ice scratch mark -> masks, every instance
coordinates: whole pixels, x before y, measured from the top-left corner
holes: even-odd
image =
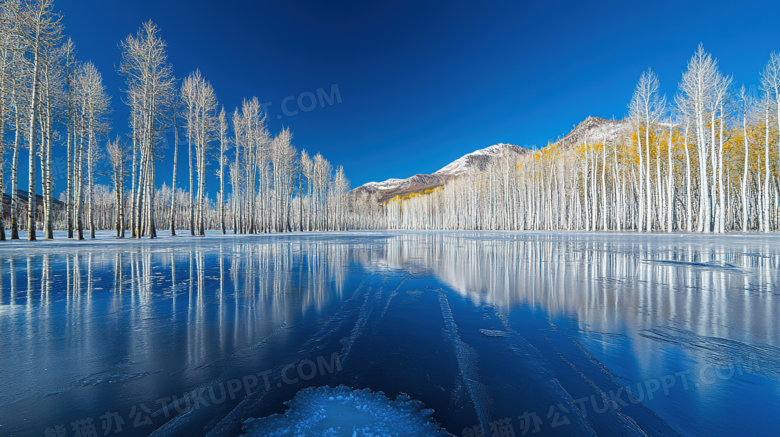
[[[406,276],[401,280],[396,288],[389,295],[385,305],[381,314],[378,320],[382,320],[390,305],[394,297],[396,297],[400,288],[409,278],[409,276]]]
[[[253,392],[242,400],[220,420],[217,411],[210,409],[187,409],[184,413],[178,414],[150,435],[150,437],[170,437],[183,435],[193,421],[196,420],[195,415],[202,416],[206,414],[213,416],[214,425],[208,425],[204,430],[210,428],[207,435],[211,437],[217,436],[221,437],[237,435],[243,419],[248,417],[250,411],[254,411],[261,405],[268,394],[277,395],[281,392],[258,389]],[[283,362],[272,370],[270,384],[271,388],[280,383],[281,371],[287,365],[300,362],[307,357],[312,357],[321,352],[326,345],[325,339],[339,331],[355,310],[352,306],[345,304],[338,309],[334,315],[319,323],[321,326],[317,334],[307,341],[300,352],[291,355]],[[199,394],[208,388],[207,394],[203,395],[204,400],[215,406],[211,401],[211,394],[221,381],[227,381],[227,372],[224,372],[219,378],[195,388],[194,393]],[[177,406],[181,409],[183,403],[186,409],[187,401],[192,401],[192,392],[189,392],[174,405],[169,405],[169,409]],[[347,300],[359,299],[366,280],[359,284],[351,298]],[[165,410],[161,409],[153,413],[157,415],[162,414]],[[368,291],[362,292],[367,297],[370,293],[370,286]],[[296,387],[284,385],[285,388]]]
[[[359,294],[359,293],[365,284],[366,280],[364,279],[358,286],[349,300],[355,299]]]
[[[752,345],[729,339],[701,336],[690,331],[669,326],[662,326],[642,331],[638,333],[643,337],[657,341],[674,344],[687,349],[697,350],[704,353],[711,364],[720,365],[736,364],[744,367],[748,370],[776,378],[780,377],[780,348],[774,346],[761,344],[757,345]]]
[[[277,327],[270,334],[260,341],[251,345],[237,349],[230,354],[210,362],[202,364],[191,369],[192,370],[201,370],[212,366],[217,363],[225,361],[229,361],[248,351],[255,349],[267,343],[276,336],[288,328],[284,321]]]
[[[582,413],[580,407],[572,407],[575,402],[572,397],[563,387],[560,382],[548,369],[553,368],[552,364],[543,356],[538,348],[529,342],[519,333],[511,328],[507,316],[495,310],[495,315],[501,322],[507,332],[512,335],[507,339],[513,344],[512,350],[526,360],[533,358],[537,361],[536,365],[540,370],[538,375],[540,379],[548,379],[544,382],[558,397],[563,399],[565,404],[571,412],[577,414],[568,416],[579,426],[578,432],[595,434],[590,422],[586,419],[587,415]],[[648,435],[637,423],[634,419],[623,412],[613,403],[605,390],[601,389],[596,381],[597,374],[588,375],[577,367],[573,361],[567,358],[553,346],[552,350],[560,360],[569,366],[577,376],[581,380],[601,399],[602,405],[608,405],[610,409],[608,414],[613,417],[608,426],[614,427],[618,435],[645,436]],[[550,326],[550,335],[563,335],[575,344],[588,360],[598,368],[617,388],[619,384],[613,379],[615,375],[594,357],[578,342],[567,335],[568,330],[560,329],[549,317],[547,321]],[[660,422],[654,426],[664,434],[673,435],[679,435],[654,413],[643,405],[637,414],[649,415],[651,419]],[[636,407],[632,406],[631,411],[635,412]],[[515,343],[518,338],[523,343]],[[517,346],[526,350],[521,351]]]
[[[360,310],[358,318],[355,325],[352,330],[350,335],[346,340],[340,357],[342,365],[348,358],[355,341],[361,336],[370,314],[373,308],[373,305],[370,298],[371,293],[370,288],[364,298],[364,302]],[[381,293],[381,287],[377,293]]]
[[[487,390],[480,380],[476,365],[478,356],[475,350],[462,341],[458,333],[458,329],[455,323],[451,309],[446,296],[443,292],[439,292],[439,301],[445,324],[444,332],[451,343],[455,352],[459,369],[468,393],[471,398],[477,416],[481,426],[485,430],[490,429],[489,424],[489,413],[492,407],[492,403]]]
[[[592,387],[601,398],[602,405],[606,406],[610,406],[609,414],[614,414],[619,424],[623,427],[619,432],[624,435],[647,436],[647,434],[632,417],[622,411],[622,407],[609,396],[606,391],[601,389],[594,379],[590,378],[559,352],[553,348],[563,361],[567,363],[580,377],[582,380]],[[591,354],[586,349],[580,342],[565,333],[566,338],[573,343],[590,362],[598,368],[600,372],[606,376],[608,380],[618,388],[621,386],[616,379],[627,380],[615,374],[608,368]],[[668,426],[664,420],[659,417],[656,413],[641,403],[641,414],[648,414],[653,420],[657,420],[659,429],[667,428],[665,433],[678,436],[679,434]],[[646,422],[647,426],[653,426],[650,422]],[[635,408],[632,404],[631,409]],[[552,324],[550,320],[547,321]]]
[[[589,435],[594,436],[598,435],[583,418],[578,407],[574,405],[573,398],[562,386],[556,378],[553,378],[545,383],[550,388],[553,393],[556,393],[558,398],[562,400],[565,405],[570,412],[570,415],[579,426],[577,430],[577,434],[582,435],[584,430]]]
[[[615,402],[611,401],[607,393],[606,393],[590,378],[583,372],[578,368],[568,359],[562,354],[554,348],[553,349],[558,355],[560,359],[570,366],[575,373],[579,375],[581,379],[585,382],[600,396],[602,401],[602,405],[610,405],[613,410],[620,410],[620,405]]]

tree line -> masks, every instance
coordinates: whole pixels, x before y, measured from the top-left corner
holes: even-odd
[[[385,206],[388,229],[549,230],[681,231],[707,233],[722,233],[728,231],[777,231],[780,227],[780,183],[778,163],[778,123],[780,113],[780,55],[774,52],[760,75],[760,87],[756,90],[734,87],[732,77],[720,73],[716,59],[699,46],[681,77],[677,94],[669,101],[661,95],[659,78],[650,70],[642,74],[628,106],[628,118],[616,124],[615,134],[596,139],[585,136],[569,148],[560,141],[523,155],[507,154],[490,162],[484,170],[454,180],[435,190],[391,199]]]
[[[112,135],[111,100],[96,65],[78,60],[74,42],[64,34],[61,15],[53,11],[53,0],[7,0],[0,5],[0,166],[0,192],[4,192],[5,168],[10,167],[10,209],[0,212],[0,241],[9,227],[13,240],[26,228],[28,240],[36,240],[38,230],[51,239],[55,229],[67,230],[69,238],[83,239],[86,229],[93,239],[97,230],[114,229],[118,237],[156,237],[159,230],[189,230],[190,235],[205,235],[206,230],[241,233],[367,229],[606,230],[716,232],[758,230],[768,232],[780,228],[780,175],[778,165],[780,103],[780,55],[772,52],[756,91],[734,86],[732,77],[720,73],[717,60],[700,46],[690,60],[673,99],[661,95],[659,79],[650,69],[641,75],[618,133],[598,138],[582,137],[573,146],[559,142],[523,155],[509,154],[489,162],[484,170],[456,178],[438,189],[395,198],[380,204],[375,196],[358,197],[349,193],[349,182],[342,167],[335,167],[319,153],[313,156],[293,146],[293,134],[287,127],[275,134],[269,131],[265,114],[257,98],[246,99],[230,113],[219,103],[213,86],[196,70],[182,80],[175,78],[159,28],[149,20],[121,42],[121,62],[116,71],[126,79],[121,102],[129,108],[128,135]],[[66,187],[55,186],[52,147],[66,146]],[[26,202],[18,195],[21,151],[27,150],[28,184]],[[156,180],[156,166],[172,151],[173,172],[170,182]],[[180,152],[185,154],[187,173],[183,184],[177,172]],[[217,176],[219,188],[213,197],[207,193],[207,177]],[[64,189],[59,196],[64,208],[55,208],[55,191]],[[164,139],[167,132],[174,134],[172,150]],[[98,183],[108,175],[111,185]]]
[[[126,79],[121,102],[129,107],[128,135],[111,135],[111,100],[96,65],[78,60],[74,42],[65,35],[61,15],[54,11],[53,0],[5,0],[0,6],[0,125],[3,139],[0,143],[0,193],[4,193],[3,178],[6,166],[6,142],[10,148],[10,211],[0,210],[0,240],[6,240],[5,227],[10,227],[11,239],[19,239],[19,231],[26,228],[28,240],[36,240],[39,229],[50,240],[55,229],[66,229],[70,238],[83,239],[86,229],[94,239],[96,229],[115,229],[117,236],[156,237],[159,229],[188,229],[192,235],[204,235],[207,228],[238,233],[339,230],[382,227],[381,208],[375,198],[351,198],[343,167],[335,167],[319,153],[313,156],[292,146],[293,133],[287,128],[273,136],[257,98],[248,99],[230,115],[221,106],[211,85],[197,70],[180,81],[174,75],[159,28],[151,21],[143,23],[137,32],[121,41],[121,62],[116,72]],[[164,134],[173,131],[173,171],[170,188],[157,182],[155,169],[166,153]],[[52,146],[65,142],[68,180],[66,187],[55,187],[52,162]],[[28,151],[28,201],[24,206],[18,192],[19,154],[24,148]],[[180,140],[186,141],[188,192],[178,188],[177,175]],[[215,166],[220,188],[214,199],[208,196],[206,178]],[[59,197],[65,206],[61,211],[53,207],[56,189],[64,189]],[[36,205],[38,167],[40,171],[42,205]],[[111,180],[111,186],[101,185],[95,181],[105,173]],[[110,164],[106,173],[100,163]]]

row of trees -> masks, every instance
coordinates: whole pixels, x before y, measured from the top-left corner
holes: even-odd
[[[189,192],[179,187],[175,192],[164,181],[161,188],[157,189],[154,196],[154,213],[163,230],[170,231],[171,219],[176,230],[187,229],[190,225],[191,198]],[[117,221],[122,222],[124,211],[129,210],[132,200],[130,191],[116,191],[112,185],[95,184],[93,191],[93,224],[95,230],[116,230]],[[373,197],[364,197],[346,196],[347,202],[344,206],[345,214],[341,229],[347,230],[360,229],[384,229],[385,223],[382,205]],[[226,216],[227,231],[232,232],[232,219],[234,211],[234,204],[231,197],[221,209],[218,200],[207,197],[203,205],[203,213],[205,229],[220,230],[222,213]],[[307,230],[308,205],[309,197],[298,198],[296,195],[291,203],[290,228],[294,230]],[[54,207],[52,213],[52,221],[55,229],[65,229],[67,225],[67,207]],[[338,202],[331,200],[323,204],[327,215],[337,215]],[[26,226],[26,209],[22,208],[24,214],[20,216],[20,226]],[[42,219],[42,208],[38,208],[38,219]],[[324,228],[324,230],[336,230],[336,228]],[[300,209],[302,203],[304,210]]]
[[[75,49],[72,41],[63,37],[60,16],[54,13],[51,0],[28,2],[12,0],[3,3],[0,12],[0,123],[2,142],[0,146],[0,163],[5,173],[5,148],[7,143],[11,150],[10,174],[11,201],[10,216],[11,239],[19,238],[21,205],[17,191],[20,153],[24,149],[28,149],[28,204],[26,208],[26,221],[29,239],[34,241],[39,226],[37,214],[37,164],[41,170],[41,180],[43,217],[40,226],[48,239],[53,237],[53,202],[55,189],[53,175],[53,145],[62,140],[60,128],[66,129],[67,168],[68,228],[72,234],[74,217],[80,234],[84,225],[83,220],[93,221],[92,203],[85,203],[85,198],[91,198],[95,181],[94,165],[99,156],[98,150],[99,137],[111,128],[106,115],[110,112],[109,99],[102,81],[102,76],[92,63],[78,63],[75,59]],[[0,240],[5,239],[5,214],[0,214]],[[0,192],[4,192],[3,175],[0,175]]]
[[[129,228],[132,237],[156,237],[158,228],[168,228],[174,235],[177,228],[189,228],[192,235],[205,235],[206,228],[245,233],[302,230],[344,230],[354,226],[375,227],[381,225],[376,199],[352,199],[347,196],[350,186],[342,167],[334,168],[320,153],[312,157],[292,145],[293,134],[287,128],[272,136],[257,98],[247,100],[229,116],[219,104],[213,87],[197,70],[182,81],[177,80],[167,59],[167,46],[155,24],[149,21],[121,42],[122,57],[117,72],[125,78],[123,103],[129,106],[128,135],[111,135],[111,103],[100,72],[92,63],[78,61],[74,43],[63,35],[62,18],[53,8],[53,0],[7,0],[0,4],[0,151],[0,167],[6,169],[5,145],[11,145],[10,222],[11,239],[19,239],[20,224],[25,223],[30,241],[37,238],[36,230],[43,229],[47,238],[53,238],[53,229],[67,229],[69,238],[83,239],[86,228],[94,239],[96,230],[105,228],[108,219],[121,238]],[[53,207],[55,187],[52,166],[53,146],[65,143],[68,185],[59,197],[66,206],[61,212]],[[159,189],[155,168],[166,152],[165,133],[174,132],[172,189]],[[17,192],[20,152],[28,150],[29,191],[28,205],[23,205]],[[186,138],[189,190],[184,194],[176,182],[180,137]],[[220,188],[212,200],[207,194],[207,179],[215,165]],[[43,205],[36,205],[37,166],[40,170]],[[356,218],[353,204],[369,212],[376,219]],[[0,241],[5,239],[5,207],[0,212]],[[113,188],[95,184],[102,175],[112,179]],[[113,208],[105,207],[106,194],[113,198]],[[0,192],[3,192],[3,175],[0,171]],[[26,221],[19,217],[26,208]]]
[[[607,122],[614,132],[606,135],[596,129],[589,131],[600,138],[588,138],[587,132],[572,148],[562,141],[523,155],[508,153],[490,162],[484,171],[453,180],[444,187],[429,192],[391,199],[386,205],[388,227],[398,229],[613,230],[715,232],[759,230],[766,232],[780,229],[780,175],[778,165],[778,121],[780,114],[780,56],[774,52],[761,75],[761,88],[756,92],[734,88],[731,77],[721,74],[715,59],[700,46],[690,61],[679,85],[679,91],[670,105],[660,93],[659,79],[650,71],[642,74],[629,106],[629,118],[620,122]]]

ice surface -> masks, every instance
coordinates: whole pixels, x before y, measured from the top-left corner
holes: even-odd
[[[313,435],[362,434],[334,428],[349,419],[354,427],[370,427],[376,414],[401,409],[425,424],[430,417],[451,433],[493,435],[490,424],[511,417],[515,435],[523,435],[519,416],[535,412],[543,422],[538,435],[772,435],[780,409],[780,323],[780,249],[775,235],[743,234],[709,235],[554,232],[359,232],[189,236],[186,230],[182,236],[140,240],[112,238],[111,232],[100,232],[96,240],[68,241],[58,232],[56,241],[7,241],[0,246],[0,435],[42,435],[46,429],[91,417],[99,428],[105,412],[119,412],[125,421],[122,437],[197,435],[235,437],[249,418],[264,417],[246,425],[296,424],[295,417],[312,419],[314,408],[323,418],[309,430]],[[305,379],[298,373],[298,364],[333,357],[338,354],[342,368]],[[144,405],[151,410],[151,425],[133,427],[127,413]],[[429,414],[417,403],[405,411],[408,399],[389,401],[378,393],[406,393],[436,412]],[[658,381],[669,383],[669,375],[688,375],[688,388],[679,376],[666,394],[661,387],[651,399],[646,391]],[[642,403],[628,402],[627,388],[646,389]],[[346,390],[354,403],[324,395],[321,390]],[[244,379],[271,371],[250,390]],[[234,399],[220,394],[240,382]],[[570,422],[552,428],[556,413]],[[288,413],[270,417],[292,399]],[[298,404],[297,392],[312,395]],[[375,392],[355,392],[349,387],[369,388]]]
[[[464,342],[460,337],[448,299],[444,293],[439,292],[439,301],[445,325],[444,333],[454,349],[459,370],[465,386],[473,404],[478,419],[483,429],[488,429],[489,415],[492,403],[487,390],[481,381],[477,367],[478,355],[474,349]]]
[[[729,263],[716,261],[704,262],[694,262],[670,260],[646,260],[645,263],[652,263],[664,265],[684,267],[693,267],[715,269],[727,271],[734,273],[739,273],[742,271],[739,267]]]
[[[763,344],[752,345],[733,340],[713,337],[700,336],[690,331],[668,326],[661,326],[656,328],[648,329],[638,335],[660,342],[671,343],[687,349],[703,351],[708,361],[716,366],[726,363],[751,366],[751,371],[759,372],[771,377],[780,377],[780,347]]]
[[[358,319],[350,334],[350,336],[344,339],[344,346],[340,358],[342,362],[346,361],[349,356],[351,349],[357,338],[361,336],[364,328],[368,320],[373,308],[373,303],[371,289],[369,289],[365,294],[363,305],[361,307]],[[381,288],[377,293],[377,294],[381,294]]]
[[[381,392],[372,392],[368,389],[356,390],[343,386],[333,388],[327,387],[301,389],[294,399],[284,403],[290,408],[283,414],[275,414],[261,419],[250,419],[245,422],[245,436],[276,437],[289,436],[300,437],[317,436],[338,437],[381,436],[418,437],[451,436],[430,419],[432,411],[423,407],[422,403],[410,399],[402,394],[395,400],[390,400]]]

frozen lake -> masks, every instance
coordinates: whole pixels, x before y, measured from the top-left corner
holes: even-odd
[[[312,435],[352,435],[352,429],[335,429],[349,420],[358,429],[381,415],[398,435],[444,435],[428,418],[457,436],[586,435],[777,435],[780,412],[780,239],[775,235],[723,235],[572,233],[354,232],[346,233],[162,238],[154,241],[117,241],[104,234],[98,241],[4,242],[0,251],[0,436],[227,436],[240,435],[246,421],[253,435],[271,435],[291,423]]]

